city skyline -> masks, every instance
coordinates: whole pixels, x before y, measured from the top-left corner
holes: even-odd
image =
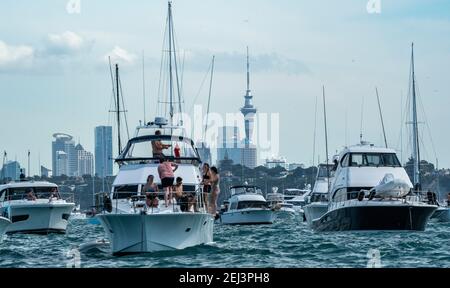
[[[402,153],[399,157],[403,163],[408,160],[406,125],[400,138],[400,130],[407,94],[410,51],[410,43],[415,41],[417,77],[421,99],[420,118],[422,125],[424,159],[433,162],[438,158],[440,167],[450,167],[450,154],[445,151],[450,138],[445,131],[450,116],[441,109],[449,104],[450,87],[445,78],[448,74],[450,41],[446,36],[450,28],[450,3],[440,0],[425,3],[417,0],[383,1],[381,14],[368,14],[365,1],[349,1],[350,5],[342,5],[337,1],[313,2],[287,1],[282,5],[267,3],[260,7],[258,1],[214,1],[214,10],[209,2],[197,0],[188,2],[174,2],[175,29],[186,59],[183,87],[188,113],[193,104],[205,104],[207,95],[205,88],[196,96],[212,55],[216,55],[216,67],[211,105],[211,111],[223,114],[237,111],[242,104],[242,90],[245,85],[245,47],[250,46],[252,62],[252,89],[257,97],[258,112],[280,113],[280,155],[292,161],[312,165],[314,120],[317,116],[316,155],[325,160],[321,110],[314,114],[316,98],[321,96],[321,86],[325,85],[328,106],[330,156],[345,145],[357,144],[362,125],[364,139],[381,146],[384,142],[376,109],[375,86],[379,88],[389,145]],[[27,151],[31,151],[31,174],[39,174],[40,164],[50,168],[52,151],[48,149],[48,140],[55,131],[63,131],[80,140],[88,151],[94,151],[92,127],[113,124],[110,111],[111,86],[106,59],[110,56],[121,65],[122,82],[131,131],[143,117],[141,54],[144,49],[146,68],[146,119],[154,118],[160,54],[167,1],[138,2],[134,5],[118,2],[105,14],[106,1],[83,1],[81,14],[68,14],[64,3],[57,4],[51,1],[20,3],[5,1],[0,4],[0,18],[9,25],[0,25],[0,85],[5,88],[1,95],[3,112],[0,121],[9,125],[0,125],[0,151],[6,150],[10,159],[16,159],[27,167]],[[110,21],[111,15],[127,17],[128,21],[119,25]],[[32,17],[40,26],[19,20],[29,17],[29,11],[33,11]],[[432,133],[426,131],[428,125]]]

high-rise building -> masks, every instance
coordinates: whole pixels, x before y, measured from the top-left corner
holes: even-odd
[[[217,158],[217,162],[218,164],[227,157],[228,160],[232,160],[233,164],[242,164],[242,146],[241,142],[239,138],[239,131],[238,127],[234,126],[225,126],[223,127],[219,127],[218,139]]]
[[[61,133],[56,133],[52,136],[55,138],[52,144],[52,169],[54,173],[54,176],[66,175],[69,176],[76,176],[77,172],[77,164],[78,166],[77,157],[77,152],[75,149],[75,143],[72,136],[67,134]],[[60,162],[58,168],[57,167],[58,155],[62,155],[57,153],[58,151],[63,152],[67,155],[62,157],[67,157],[65,164],[66,162],[67,167],[62,167]],[[64,171],[64,173],[61,172]]]
[[[20,164],[16,161],[9,161],[7,162],[6,162],[1,170],[0,176],[2,176],[0,178],[14,180],[19,180],[21,171]]]
[[[41,177],[46,177],[47,179],[50,175],[50,172],[53,171],[41,165],[40,169],[41,171]]]
[[[253,143],[252,139],[254,126],[254,119],[257,109],[253,105],[253,97],[250,88],[250,71],[249,52],[247,46],[247,88],[245,96],[245,101],[244,105],[240,110],[244,117],[245,128],[245,132],[244,145],[242,149],[242,164],[249,168],[255,168],[257,165],[257,151],[256,147]]]
[[[79,144],[74,148],[77,152],[77,176],[89,175],[93,175],[94,174],[93,167],[93,161],[94,163],[93,155],[92,153],[85,150],[84,149],[81,144]]]
[[[62,151],[56,151],[55,153],[56,157],[55,162],[55,167],[54,172],[55,170],[54,176],[59,176],[64,175],[69,176],[68,173],[68,166],[69,160],[68,155],[66,152]]]
[[[113,161],[112,148],[113,150],[112,141],[112,126],[97,126],[95,129],[95,172],[99,177],[112,176],[113,174]]]

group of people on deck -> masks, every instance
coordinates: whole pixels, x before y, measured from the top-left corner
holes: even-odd
[[[184,191],[183,186],[183,180],[180,176],[175,179],[174,172],[179,168],[176,163],[170,162],[168,158],[161,158],[158,168],[158,172],[164,194],[164,204],[166,208],[172,205],[173,198],[175,198],[180,206],[182,211],[193,211],[198,211],[197,206],[197,201],[195,191]],[[215,215],[217,212],[217,199],[220,192],[219,184],[220,182],[220,177],[216,167],[211,167],[205,162],[202,169],[202,176],[203,196],[205,207],[209,213]],[[158,196],[159,189],[158,185],[154,182],[154,175],[148,175],[146,184],[143,186],[142,191],[146,196],[146,205],[151,208],[157,208],[159,205],[159,200]]]
[[[165,207],[172,205],[172,201],[174,197],[180,205],[182,211],[191,211],[193,209],[197,212],[197,205],[195,191],[191,191],[187,192],[183,190],[183,179],[180,177],[175,178],[174,172],[178,169],[178,164],[172,161],[164,155],[163,151],[172,147],[172,144],[165,144],[160,140],[153,140],[151,144],[153,157],[159,159],[158,173],[161,180],[161,186],[164,192],[164,203]],[[221,182],[217,167],[210,167],[209,163],[204,163],[202,169],[202,176],[203,196],[205,207],[209,213],[215,215],[217,212],[217,199],[220,192],[219,183]],[[143,188],[143,192],[146,193],[146,203],[148,207],[158,207],[159,201],[157,196],[158,186],[154,182],[154,175],[149,175],[146,183]],[[180,148],[177,144],[174,148],[174,154],[175,158],[180,158]],[[162,131],[156,130],[154,136],[160,136]]]

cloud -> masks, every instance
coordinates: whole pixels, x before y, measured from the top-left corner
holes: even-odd
[[[109,52],[103,57],[104,61],[108,62],[108,57],[110,57],[112,62],[118,62],[124,64],[133,64],[135,61],[137,57],[136,55],[132,53],[127,51],[119,46],[115,46],[113,50]]]
[[[84,51],[89,50],[93,43],[92,41],[87,41],[81,36],[74,32],[70,31],[66,31],[60,34],[48,34],[47,38],[44,44],[43,54],[47,56],[61,56],[78,54]]]
[[[0,40],[0,67],[13,66],[21,65],[29,63],[33,59],[34,55],[34,51],[33,47],[24,45],[16,46],[9,45],[6,43]]]
[[[237,52],[224,52],[216,53],[208,51],[192,51],[188,53],[186,51],[186,69],[190,69],[203,71],[214,54],[216,57],[216,70],[226,72],[238,72],[240,73],[246,69],[246,54]],[[262,54],[250,55],[250,68],[252,72],[276,72],[290,74],[307,74],[311,72],[307,65],[302,61],[285,57],[276,53],[269,53]]]

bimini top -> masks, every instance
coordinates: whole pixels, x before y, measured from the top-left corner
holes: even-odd
[[[22,181],[20,182],[12,182],[2,185],[0,185],[0,190],[11,188],[20,188],[47,187],[58,187],[56,184],[45,181]]]
[[[237,185],[230,187],[230,189],[231,195],[248,194],[252,193],[257,194],[262,194],[262,193],[261,189],[257,186],[251,185]]]
[[[163,156],[171,160],[175,160],[181,163],[188,161],[196,161],[201,162],[201,160],[194,142],[189,138],[181,136],[159,135],[148,135],[146,136],[140,136],[130,139],[122,153],[116,160],[119,164],[126,162],[142,162],[159,160],[162,156],[160,154],[156,155],[153,150],[152,143],[159,141],[165,145],[170,145],[168,148],[163,150]]]

